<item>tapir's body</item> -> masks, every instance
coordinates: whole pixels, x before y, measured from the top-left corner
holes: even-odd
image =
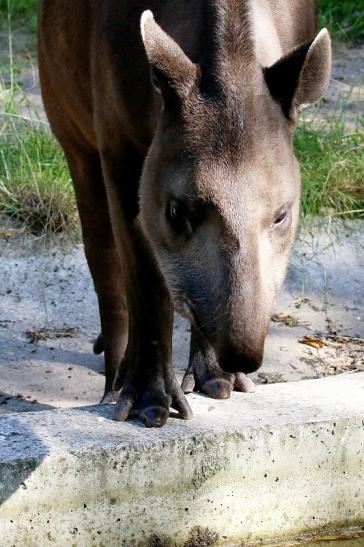
[[[106,366],[106,394],[109,398],[115,374],[127,351],[113,389],[123,388],[115,417],[125,419],[133,406],[150,426],[164,424],[171,404],[186,418],[191,412],[171,369],[171,338],[174,305],[192,320],[191,356],[187,384],[194,375],[199,388],[216,397],[227,397],[234,386],[244,390],[243,372],[250,372],[260,366],[272,299],[282,280],[297,221],[299,205],[299,176],[291,145],[296,109],[319,98],[327,87],[330,59],[327,33],[315,41],[316,7],[312,0],[42,0],[40,11],[39,52],[41,83],[45,107],[54,132],[65,151],[75,188],[87,258],[98,295],[102,330],[96,349],[104,349]],[[288,55],[282,62],[275,62],[304,42],[309,44]]]

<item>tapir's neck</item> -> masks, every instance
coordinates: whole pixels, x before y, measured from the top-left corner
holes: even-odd
[[[246,73],[253,64],[255,59],[255,49],[250,0],[212,0],[205,3],[205,23],[207,27],[205,48],[203,64],[207,65],[207,71],[222,83],[227,80],[234,80],[240,76],[242,72]]]
[[[266,67],[270,66],[276,62],[281,57],[283,53],[281,41],[274,20],[271,5],[267,0],[256,0],[251,3],[251,16],[254,39],[255,55],[258,62],[261,66]]]
[[[248,82],[253,80],[252,73],[259,66],[271,66],[282,54],[282,48],[274,20],[270,3],[266,0],[212,0],[204,4],[204,20],[206,41],[204,45],[204,54],[201,65],[206,68],[206,87],[214,88],[214,80],[218,87],[224,87],[224,83],[228,82],[230,87],[233,82]]]

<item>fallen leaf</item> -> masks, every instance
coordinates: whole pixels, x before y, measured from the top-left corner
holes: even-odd
[[[292,327],[297,327],[302,326],[308,328],[311,326],[308,322],[301,322],[300,320],[293,316],[287,313],[281,312],[282,313],[273,314],[271,318],[273,322],[281,323],[287,326]]]
[[[298,340],[299,343],[307,345],[316,349],[319,349],[327,345],[322,339],[315,337],[310,337],[306,336]]]
[[[7,229],[3,228],[4,229],[0,229],[0,239],[6,240],[6,241],[11,238],[22,233],[23,233],[24,230],[14,229],[10,229],[12,228]]]

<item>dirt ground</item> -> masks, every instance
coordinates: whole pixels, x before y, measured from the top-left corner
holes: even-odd
[[[99,402],[103,389],[103,358],[92,354],[91,343],[99,330],[96,300],[81,244],[74,245],[59,238],[48,240],[23,234],[3,223],[0,234],[0,413],[92,404]],[[327,224],[321,221],[320,226],[305,227],[298,238],[284,288],[276,304],[266,347],[264,363],[260,371],[252,376],[257,383],[289,381],[364,370],[364,222]],[[188,353],[189,325],[177,315],[174,330],[174,364],[180,379],[187,364]]]

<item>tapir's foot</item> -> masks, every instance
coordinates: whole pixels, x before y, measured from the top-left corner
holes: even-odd
[[[125,370],[122,362],[116,371],[114,379],[112,377],[113,375],[111,371],[108,375],[108,368],[106,365],[106,385],[112,383],[112,388],[105,387],[105,391],[103,396],[99,404],[106,404],[113,403],[117,401],[122,387],[125,376]],[[104,352],[104,348],[102,334],[100,333],[94,342],[93,346],[93,350],[96,355],[98,355]],[[110,368],[113,370],[113,367]]]
[[[134,416],[138,417],[144,422],[147,427],[162,427],[166,422],[170,413],[170,407],[176,410],[182,419],[190,419],[192,416],[192,411],[188,403],[182,390],[174,379],[166,385],[165,379],[161,378],[151,383],[149,379],[149,385],[145,385],[145,381],[135,378],[126,382],[120,395],[113,414],[114,420],[121,421],[125,421],[129,417]]]
[[[122,361],[116,372],[115,377],[113,383],[113,390],[119,393],[122,388],[124,384],[127,371],[126,366],[124,361]]]
[[[120,391],[109,389],[111,390],[105,391],[105,392],[100,402],[100,404],[107,404],[114,403],[118,400],[120,392]]]
[[[256,388],[254,382],[248,377],[245,374],[241,373],[238,373],[234,374],[235,379],[234,384],[234,389],[241,392],[248,393],[252,393],[256,391]]]
[[[185,393],[189,393],[193,391],[200,391],[213,398],[218,399],[226,399],[230,397],[232,391],[235,390],[247,393],[255,391],[254,383],[244,374],[239,372],[234,374],[223,371],[219,365],[216,356],[215,351],[206,338],[202,336],[198,329],[191,325],[191,341],[189,363],[188,368],[182,382],[182,389]]]
[[[185,394],[194,391],[200,391],[213,398],[218,399],[225,399],[229,398],[233,390],[249,393],[255,391],[255,386],[251,379],[242,373],[231,374],[223,371],[217,364],[207,360],[202,362],[199,360],[194,362],[192,367],[190,366],[186,372],[182,382],[182,388]]]

